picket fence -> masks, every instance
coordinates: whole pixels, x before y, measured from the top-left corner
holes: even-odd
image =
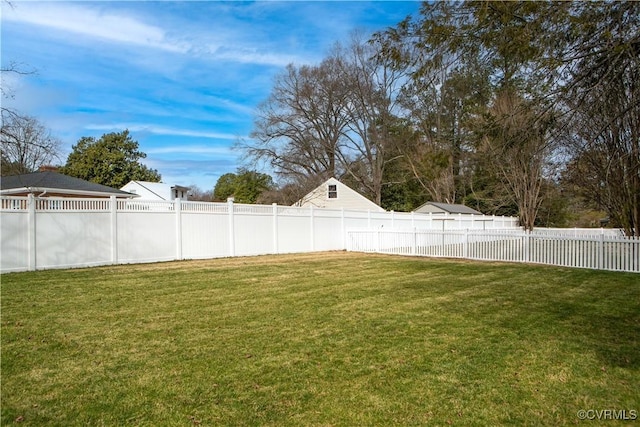
[[[517,219],[512,217],[425,214],[304,208],[270,205],[254,205],[175,201],[151,201],[104,199],[58,198],[38,198],[30,197],[0,197],[0,272],[6,272],[162,261],[336,250],[347,249],[347,230],[358,228],[386,229],[409,228],[446,230],[465,229],[486,230],[518,227]]]
[[[349,230],[347,250],[352,251],[417,256],[459,258],[482,260],[546,264],[550,265],[640,273],[640,239],[625,237],[617,230],[544,229],[527,232],[520,230],[449,230],[445,231],[412,229],[407,230],[365,229],[363,230]]]

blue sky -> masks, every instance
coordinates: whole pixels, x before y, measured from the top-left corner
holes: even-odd
[[[37,118],[63,142],[62,164],[79,138],[128,129],[148,157],[142,162],[161,173],[164,182],[181,185],[196,185],[204,190],[212,189],[220,175],[235,171],[241,164],[240,154],[230,149],[238,138],[247,139],[252,129],[255,107],[268,97],[274,77],[288,64],[304,65],[319,63],[336,41],[346,42],[352,30],[371,32],[389,27],[419,10],[420,2],[384,1],[339,2],[335,1],[266,1],[248,2],[226,1],[170,2],[166,1],[56,2],[12,1],[10,6],[2,1],[1,57],[3,68],[12,62],[37,72],[23,76],[3,74],[3,88],[10,91],[12,97],[3,99],[3,105]]]

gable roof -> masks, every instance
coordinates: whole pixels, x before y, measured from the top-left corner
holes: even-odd
[[[170,193],[170,188],[169,184],[159,183],[155,182],[139,181],[133,180],[126,184],[122,188],[126,188],[129,190],[133,191],[134,187],[138,186],[146,190],[155,196],[160,200],[166,200],[166,195]]]
[[[129,197],[136,197],[136,195],[110,187],[51,171],[50,171],[2,177],[0,181],[0,194],[5,195],[19,195],[33,193],[48,193],[52,195],[95,197],[106,197],[115,196],[120,198]]]
[[[122,191],[134,191],[139,188],[145,190],[149,194],[139,194],[139,196],[144,197],[150,196],[159,200],[172,200],[171,193],[175,190],[188,192],[191,188],[177,185],[172,185],[160,182],[154,182],[133,180],[121,187]]]
[[[435,202],[427,202],[413,211],[418,213],[423,212],[427,213],[430,212],[441,212],[453,214],[467,214],[482,215],[482,213],[476,210],[461,204],[451,204]]]
[[[339,209],[341,208],[359,210],[384,211],[384,209],[356,191],[336,179],[332,177],[314,189],[293,205],[299,207],[312,206],[320,208]],[[336,185],[335,198],[328,198],[328,185]]]

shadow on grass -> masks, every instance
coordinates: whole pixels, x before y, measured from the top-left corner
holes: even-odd
[[[536,340],[542,344],[546,341],[558,341],[581,352],[592,352],[600,359],[603,366],[640,369],[640,276],[635,274],[534,266],[527,268],[502,264],[477,266],[460,264],[455,267],[457,281],[441,285],[442,290],[447,289],[454,297],[442,307],[454,315],[464,314],[489,328],[510,330],[524,340]]]
[[[612,367],[640,368],[640,322],[640,308],[637,303],[627,302],[623,306],[614,301],[603,299],[600,305],[600,310],[595,309],[591,304],[586,304],[580,301],[555,301],[547,307],[549,312],[553,317],[555,321],[566,327],[565,339],[593,350],[602,361],[602,363]],[[609,309],[604,313],[599,311],[605,306]]]

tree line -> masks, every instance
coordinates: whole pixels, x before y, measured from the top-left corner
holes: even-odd
[[[347,44],[337,44],[320,64],[289,66],[276,78],[269,97],[259,106],[251,138],[238,144],[250,161],[265,163],[283,181],[303,192],[333,175],[388,209],[409,210],[428,199],[441,202],[463,203],[490,214],[516,214],[527,229],[539,224],[551,225],[562,222],[561,214],[568,209],[567,201],[577,200],[607,212],[612,225],[621,227],[630,235],[640,236],[640,4],[633,2],[464,2],[423,3],[419,13],[368,39],[356,33]]]

